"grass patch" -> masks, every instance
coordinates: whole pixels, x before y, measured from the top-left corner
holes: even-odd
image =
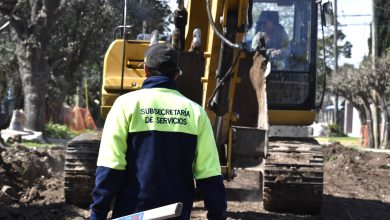
[[[330,136],[333,137],[346,137],[348,136],[344,134],[340,129],[339,125],[335,124],[331,124],[329,125],[328,126],[329,130],[330,128]]]
[[[29,140],[23,140],[21,144],[26,147],[32,148],[35,147],[39,148],[42,147],[46,147],[50,148],[51,147],[58,146],[57,144],[53,144],[41,143],[37,141]]]
[[[45,136],[50,138],[69,139],[76,137],[78,134],[70,130],[68,126],[64,125],[57,124],[50,122],[45,126]]]
[[[361,145],[360,138],[358,137],[316,137],[315,139],[321,144],[325,144],[330,142],[333,143],[338,142],[343,145],[345,146],[349,146],[358,148],[362,146]]]
[[[34,140],[26,140],[19,137],[18,141],[11,138],[7,140],[6,144],[11,146],[13,143],[17,143],[21,141],[21,144],[27,147],[52,147],[62,145],[71,139],[81,134],[81,133],[85,133],[94,132],[93,130],[89,130],[89,129],[79,132],[72,131],[68,126],[50,122],[45,125],[44,136],[45,134],[45,139],[49,142],[54,142],[52,143],[42,143],[41,141],[46,142],[41,139],[41,138]],[[56,139],[63,139],[61,140],[55,140]],[[53,140],[50,140],[51,137]]]
[[[347,142],[345,141],[352,142],[360,142],[360,138],[358,137],[318,137],[314,138],[317,139],[319,141],[337,142]]]
[[[56,144],[42,143],[38,140],[22,140],[22,142],[20,144],[26,147],[30,148],[37,147],[35,148],[46,147],[50,147],[48,148],[56,146],[58,146],[58,144]],[[6,143],[7,145],[11,146],[16,143],[8,141]]]

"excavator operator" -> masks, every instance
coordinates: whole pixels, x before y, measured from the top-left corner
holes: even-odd
[[[281,56],[279,55],[286,56],[289,51],[289,41],[288,36],[284,28],[279,22],[279,15],[277,11],[262,11],[256,24],[256,33],[258,38],[260,33],[266,33],[266,44],[268,49],[267,53],[269,54],[271,58],[277,56]],[[255,46],[252,45],[252,49],[255,49]]]
[[[149,47],[145,54],[145,60],[144,67],[147,78],[143,84],[142,89],[128,93],[119,97],[115,102],[106,119],[102,136],[97,165],[95,187],[92,193],[93,202],[90,207],[91,219],[106,219],[112,202],[115,198],[112,217],[115,218],[179,202],[183,203],[182,215],[176,219],[189,220],[194,197],[195,182],[197,187],[203,195],[204,203],[208,211],[207,218],[215,220],[226,219],[226,210],[227,206],[225,189],[216,145],[211,125],[205,110],[199,105],[183,96],[177,89],[175,79],[179,76],[181,71],[178,67],[178,52],[169,44],[157,44]]]

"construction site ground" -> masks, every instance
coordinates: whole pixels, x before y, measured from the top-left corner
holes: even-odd
[[[226,183],[228,199],[228,219],[275,219],[279,220],[290,219],[345,219],[349,220],[366,219],[390,219],[390,154],[357,150],[335,143],[324,146],[325,161],[324,166],[324,191],[322,213],[316,216],[300,216],[289,214],[270,213],[262,209],[259,187],[259,174],[249,171],[239,170],[238,175],[234,180]],[[51,147],[27,148],[19,144],[14,144],[11,148],[1,149],[0,170],[0,219],[86,219],[89,215],[88,210],[65,204],[64,199],[63,181],[64,175],[64,146]],[[203,202],[199,200],[194,203],[192,219],[206,219],[206,210],[203,206]]]

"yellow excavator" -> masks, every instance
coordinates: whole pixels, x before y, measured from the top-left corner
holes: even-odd
[[[213,126],[218,147],[223,174],[228,181],[233,180],[236,175],[236,168],[243,168],[260,172],[260,185],[264,208],[271,211],[307,214],[315,214],[321,211],[323,188],[323,155],[321,146],[310,136],[310,125],[314,122],[317,110],[321,104],[323,95],[321,82],[325,83],[316,72],[318,26],[329,25],[332,20],[332,6],[329,1],[324,3],[319,0],[188,0],[186,6],[183,0],[178,0],[178,8],[174,13],[175,30],[171,38],[172,45],[180,51],[179,62],[183,73],[177,83],[180,92],[206,109]],[[140,89],[146,77],[142,66],[144,54],[149,45],[167,38],[154,33],[141,36],[141,40],[128,39],[126,19],[127,9],[125,0],[124,13],[124,24],[118,27],[121,31],[121,38],[114,40],[109,47],[104,58],[104,63],[101,102],[101,112],[104,119],[118,95]],[[90,193],[94,185],[94,174],[100,138],[98,133],[80,135],[68,143],[65,162],[65,202],[86,207],[90,202]],[[322,22],[318,24],[319,16]]]

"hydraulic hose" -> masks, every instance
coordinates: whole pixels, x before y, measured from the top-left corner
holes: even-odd
[[[221,34],[217,28],[213,19],[211,12],[210,0],[205,0],[206,2],[206,7],[208,18],[208,19],[213,30],[218,37],[227,45],[232,48],[238,49],[242,49],[241,48],[240,44],[234,43],[233,43]]]
[[[240,54],[238,53],[235,58],[233,63],[225,75],[217,84],[208,102],[208,108],[212,107],[211,106],[211,103],[215,96],[217,92],[220,88],[232,75],[234,66],[236,65],[239,60]]]
[[[321,26],[322,32],[323,50],[323,60],[324,72],[324,76],[323,89],[320,102],[318,106],[316,106],[316,109],[319,110],[321,109],[321,107],[323,104],[325,94],[326,86],[327,77],[326,68],[326,57],[325,40],[324,31],[323,16],[321,16]],[[317,5],[318,3],[320,8],[320,13],[323,13],[322,5],[322,1],[317,1]]]

